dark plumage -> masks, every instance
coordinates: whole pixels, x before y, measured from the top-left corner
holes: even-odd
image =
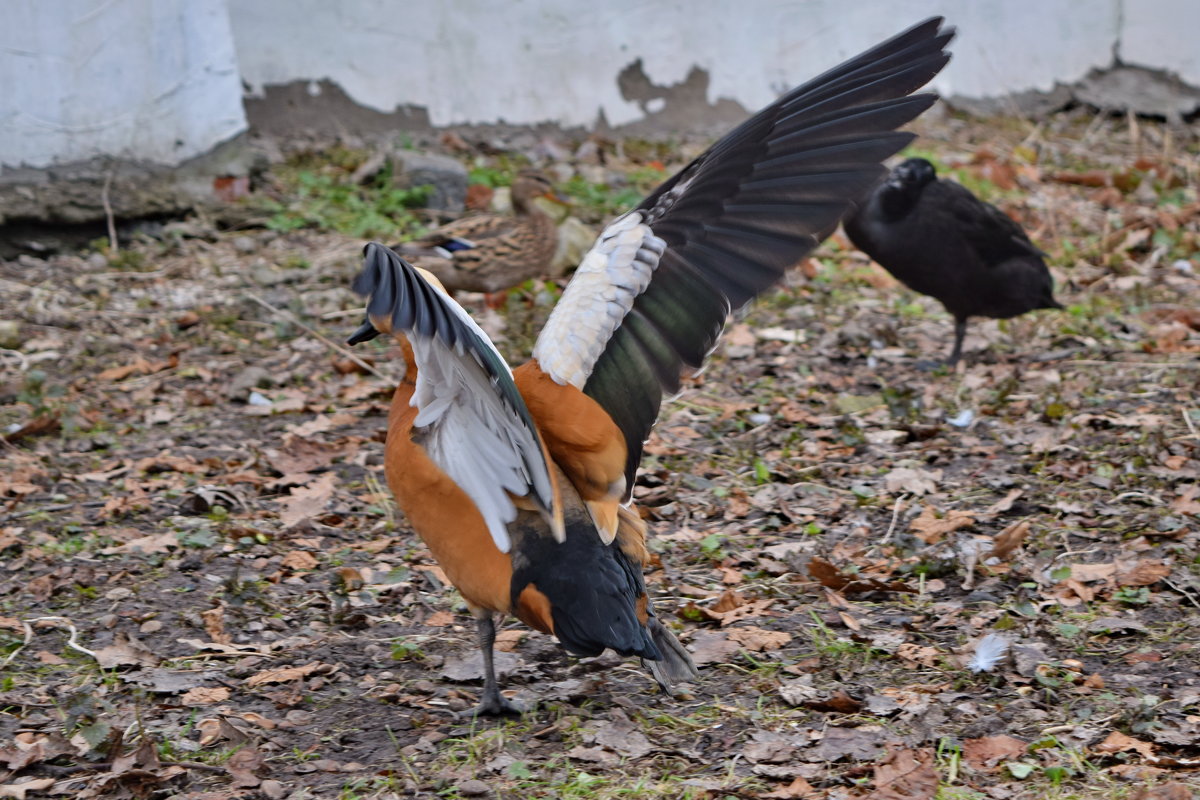
[[[968,318],[974,316],[1008,319],[1038,308],[1063,308],[1053,297],[1053,281],[1040,253],[1017,223],[993,205],[981,201],[960,184],[937,178],[934,168],[926,159],[914,158],[902,162],[871,194],[858,212],[843,222],[849,240],[912,290],[937,298],[955,318],[955,341],[948,363],[952,365],[959,361]]]

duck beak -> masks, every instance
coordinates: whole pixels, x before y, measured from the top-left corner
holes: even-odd
[[[380,332],[374,327],[367,318],[363,323],[347,340],[347,344],[354,345],[371,340],[379,336]]]

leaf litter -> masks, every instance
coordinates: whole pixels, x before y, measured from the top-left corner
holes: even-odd
[[[1039,124],[952,117],[922,122],[921,152],[1022,222],[1047,254],[1067,310],[973,325],[959,370],[920,372],[915,362],[944,352],[952,325],[933,301],[907,292],[836,236],[729,329],[708,370],[689,379],[652,434],[634,494],[650,527],[657,562],[646,581],[703,672],[700,680],[668,698],[635,665],[610,656],[572,660],[547,638],[506,622],[496,656],[508,686],[532,711],[520,720],[476,722],[457,716],[476,702],[481,672],[471,620],[439,569],[393,508],[382,474],[382,435],[398,353],[384,342],[360,349],[355,363],[317,337],[340,342],[361,311],[347,287],[362,240],[342,233],[242,219],[235,234],[201,218],[167,224],[159,237],[124,243],[122,254],[60,255],[0,262],[0,318],[18,321],[20,358],[0,360],[0,426],[5,438],[0,489],[0,796],[338,797],[619,796],[634,784],[643,797],[898,798],[1039,796],[1059,789],[1090,797],[1186,798],[1200,766],[1200,566],[1200,407],[1196,399],[1200,273],[1196,143],[1150,121],[1135,125],[1074,111]],[[556,171],[595,189],[579,218],[599,224],[623,185],[644,190],[703,146],[589,140],[572,151],[516,139],[516,150],[558,153]],[[461,298],[510,357],[526,351],[558,287],[537,282],[510,292],[498,312],[474,295]],[[339,145],[309,167],[334,176],[363,164]],[[460,138],[478,169],[500,172],[504,157]],[[989,670],[970,671],[984,641]]]

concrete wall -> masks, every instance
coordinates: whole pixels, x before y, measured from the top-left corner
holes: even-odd
[[[384,113],[406,106],[424,109],[433,125],[484,123],[594,125],[601,117],[613,126],[632,122],[670,102],[670,87],[679,86],[693,96],[697,87],[710,105],[724,98],[752,111],[794,84],[925,17],[940,13],[959,29],[953,60],[934,85],[946,95],[982,99],[1078,81],[1092,69],[1112,66],[1115,58],[1173,72],[1200,86],[1200,47],[1195,46],[1195,31],[1200,30],[1200,0],[742,0],[606,1],[554,0],[468,0],[408,2],[381,0],[228,0],[242,76],[257,96],[269,86],[328,79],[357,103]],[[618,76],[640,58],[641,72],[633,83],[658,87],[660,96],[639,100],[619,85]]]
[[[174,166],[245,130],[242,81],[249,85],[252,111],[267,115],[309,105],[309,116],[353,132],[365,113],[404,111],[384,120],[389,125],[409,120],[432,125],[554,122],[566,126],[656,122],[662,131],[696,127],[705,121],[722,126],[828,66],[929,15],[944,14],[959,30],[952,63],[934,85],[948,97],[995,97],[1077,81],[1091,70],[1111,66],[1115,59],[1177,73],[1187,82],[1200,87],[1200,0],[655,0],[63,0],[0,0],[0,167],[41,167],[105,156]],[[319,93],[338,95],[340,105],[320,105]],[[274,108],[252,99],[276,92]]]
[[[102,156],[173,165],[207,151],[246,128],[241,86],[225,0],[3,0],[0,4],[0,165],[39,167]]]

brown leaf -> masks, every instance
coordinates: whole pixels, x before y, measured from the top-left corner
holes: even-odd
[[[613,708],[609,713],[609,719],[598,722],[589,730],[582,732],[585,742],[598,745],[624,756],[635,759],[645,756],[654,749],[647,738],[619,708]]]
[[[811,784],[801,777],[795,777],[791,784],[774,791],[758,795],[761,798],[767,798],[771,800],[786,800],[801,799],[816,796],[817,791]]]
[[[902,491],[921,496],[936,491],[938,482],[942,479],[942,470],[928,470],[905,467],[900,467],[892,470],[884,476],[885,488],[888,493],[893,494]]]
[[[929,544],[937,543],[948,533],[972,525],[975,521],[974,515],[969,512],[958,510],[950,510],[943,517],[939,517],[932,506],[926,506],[918,517],[911,522],[910,528],[918,538]]]
[[[727,631],[716,631],[698,630],[692,636],[689,643],[693,656],[693,660],[698,666],[713,663],[723,663],[739,651],[739,645],[729,640]]]
[[[235,752],[225,763],[225,769],[233,779],[232,788],[251,788],[256,787],[260,784],[261,780],[256,773],[265,771],[265,760],[259,751],[252,746],[246,746]]]
[[[938,791],[938,777],[933,765],[933,754],[931,750],[924,749],[920,751],[898,750],[891,751],[885,760],[874,767],[874,780],[875,790],[865,800],[933,800]]]
[[[11,798],[15,800],[26,800],[27,792],[34,792],[39,793],[55,784],[56,778],[36,778],[19,783],[0,785],[0,798]]]
[[[972,739],[968,739],[963,742],[963,756],[965,760],[972,768],[982,771],[989,771],[995,768],[1000,761],[1015,759],[1024,754],[1028,744],[1020,739],[1005,735],[999,735]]]
[[[837,691],[827,699],[806,701],[800,704],[814,711],[850,714],[861,712],[864,704],[842,691]]]
[[[267,451],[266,455],[272,468],[284,475],[303,473],[313,473],[327,468],[335,462],[344,458],[358,449],[358,442],[347,440],[334,444],[306,438],[293,433],[286,436],[280,448]],[[319,417],[312,421],[324,420],[327,428],[330,423],[328,417]]]
[[[1027,520],[1022,520],[1010,525],[1001,532],[995,536],[993,547],[986,557],[995,558],[1003,561],[1019,547],[1031,530],[1031,523]]]
[[[201,618],[206,632],[209,636],[211,641],[220,644],[231,644],[232,640],[224,628],[223,606],[218,606],[200,613]]]
[[[250,687],[258,686],[271,683],[283,683],[297,680],[307,677],[325,666],[319,662],[313,662],[299,667],[284,667],[269,669],[256,674],[246,679],[245,684]]]
[[[25,423],[14,431],[0,436],[0,442],[13,443],[25,437],[41,435],[58,431],[61,427],[59,412],[51,412],[37,416]]]
[[[1186,784],[1179,782],[1169,782],[1150,787],[1140,787],[1135,794],[1131,796],[1129,800],[1196,800],[1197,795],[1193,789]]]
[[[728,631],[728,638],[739,644],[747,650],[754,652],[769,651],[778,649],[790,642],[793,638],[789,633],[781,631],[772,631],[750,626],[735,628]]]
[[[1071,580],[1082,582],[1107,581],[1115,575],[1116,567],[1114,563],[1095,563],[1093,564],[1076,564],[1071,566]]]
[[[1114,753],[1133,750],[1144,758],[1149,759],[1154,759],[1154,748],[1152,744],[1136,739],[1117,731],[1113,731],[1106,737],[1104,741],[1092,748],[1097,753]]]
[[[1115,577],[1116,585],[1121,586],[1150,586],[1169,576],[1171,572],[1171,566],[1159,561],[1143,560],[1126,570],[1118,572]]]
[[[203,706],[223,702],[229,699],[231,692],[228,687],[196,687],[184,693],[179,700],[183,706]]]
[[[100,549],[100,553],[106,555],[134,553],[148,554],[167,553],[172,549],[180,547],[177,535],[174,531],[168,531],[163,533],[146,535],[123,544]]]
[[[809,574],[823,586],[848,594],[875,591],[889,591],[915,593],[915,589],[910,588],[901,582],[884,582],[874,578],[866,577],[851,578],[842,574],[833,564],[818,557],[813,557],[808,564]]]
[[[935,648],[917,645],[912,643],[903,643],[896,648],[895,655],[905,660],[928,667],[935,667],[939,665],[942,654]]]
[[[235,745],[240,745],[250,740],[249,735],[223,717],[219,717],[202,719],[195,725],[200,732],[199,743],[200,747],[206,747],[221,741],[227,741]]]
[[[456,616],[451,612],[439,610],[432,613],[425,619],[425,625],[432,627],[444,627],[453,624]]]
[[[1200,484],[1192,484],[1181,489],[1177,497],[1171,504],[1171,508],[1177,512],[1196,516],[1200,516],[1200,502],[1195,499],[1200,491]]]
[[[745,745],[742,752],[744,757],[753,763],[784,763],[790,760],[797,748],[786,736],[775,732],[761,730],[754,732],[751,736],[751,741]]]
[[[315,556],[306,551],[300,550],[294,550],[285,555],[281,561],[281,566],[293,570],[311,570],[316,569],[319,563]]]
[[[988,507],[985,511],[986,514],[993,515],[1007,512],[1011,509],[1015,501],[1023,494],[1023,490],[1019,489],[1014,489],[1009,491],[1005,497]]]
[[[336,477],[333,472],[326,472],[305,486],[293,488],[290,492],[290,497],[283,501],[285,506],[280,513],[281,524],[286,528],[290,528],[321,514],[333,496]]]
[[[496,634],[495,643],[496,650],[503,652],[511,652],[515,650],[517,646],[525,635],[524,631],[513,629],[500,631]]]
[[[98,665],[104,668],[112,668],[120,666],[156,666],[159,662],[159,658],[147,648],[135,637],[122,631],[114,633],[114,640],[113,644],[98,650],[95,655]]]

